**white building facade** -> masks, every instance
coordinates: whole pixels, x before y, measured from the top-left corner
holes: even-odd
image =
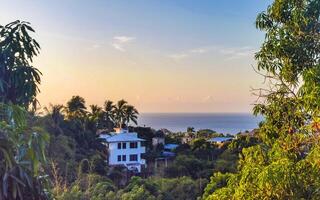
[[[111,133],[111,135],[101,135],[100,138],[105,139],[105,143],[108,149],[109,156],[108,157],[108,166],[122,165],[128,168],[128,170],[135,171],[139,173],[141,172],[141,168],[146,164],[144,159],[142,159],[142,154],[144,154],[146,150],[142,145],[143,139],[138,138],[137,133],[133,132],[129,132],[126,130],[121,129],[114,133]]]

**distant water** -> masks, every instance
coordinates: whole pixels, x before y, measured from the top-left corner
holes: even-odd
[[[174,132],[186,131],[187,127],[193,127],[197,130],[202,129],[211,129],[220,133],[226,133],[235,134],[241,131],[250,130],[258,127],[258,123],[264,118],[260,117],[256,117],[251,114],[235,113],[237,114],[213,113],[143,113],[139,115],[139,120],[138,122],[140,126],[146,126],[151,127],[155,129],[159,129],[164,128]]]

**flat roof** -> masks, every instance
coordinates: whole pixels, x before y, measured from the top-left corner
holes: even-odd
[[[144,141],[146,140],[137,137],[137,133],[114,133],[110,135],[100,135],[101,140],[102,139],[106,139],[104,140],[109,143],[116,142],[135,142]]]

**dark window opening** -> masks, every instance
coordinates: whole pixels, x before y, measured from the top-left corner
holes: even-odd
[[[138,148],[138,143],[136,142],[130,142],[130,148]]]
[[[138,159],[138,155],[137,154],[133,154],[131,155],[130,156],[130,161],[137,161]]]

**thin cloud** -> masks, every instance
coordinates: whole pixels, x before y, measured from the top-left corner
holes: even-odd
[[[210,95],[206,96],[200,101],[203,103],[212,103],[214,100],[212,96]]]
[[[202,54],[207,52],[209,50],[202,48],[194,48],[196,49],[187,50],[181,53],[179,53],[170,55],[168,56],[176,61],[180,61],[184,59],[193,55],[194,54]]]
[[[122,45],[117,43],[113,43],[112,45],[115,49],[120,51],[125,52],[125,50]]]
[[[188,57],[188,55],[183,53],[181,54],[174,54],[168,56],[176,61],[179,61]]]
[[[117,50],[124,52],[126,51],[125,47],[126,45],[136,39],[134,37],[124,36],[115,36],[114,38],[113,36],[113,41],[112,46]]]
[[[126,43],[131,41],[135,39],[134,37],[122,36],[115,36],[113,39],[119,43]]]
[[[173,97],[168,97],[167,101],[168,100],[170,102],[182,102],[182,99],[184,99],[179,96],[175,96]]]
[[[88,46],[88,50],[92,51],[90,50],[96,50],[100,48],[101,48],[102,45],[100,44],[96,44],[98,43],[94,44],[89,47]]]
[[[226,48],[221,48],[218,52],[228,57],[228,60],[232,59],[236,59],[244,57],[248,57],[253,56],[256,51],[256,49],[252,47],[246,46],[242,47],[238,47]]]
[[[205,53],[209,50],[201,48],[196,48],[198,49],[194,49],[190,50],[191,53],[200,54],[201,54]]]
[[[183,51],[180,53],[169,55],[169,57],[176,61],[180,61],[189,57],[195,56],[199,54],[210,53],[221,55],[226,59],[229,60],[238,59],[248,57],[252,57],[257,50],[254,48],[250,46],[236,47],[213,46],[208,46],[204,48],[196,48],[189,50]]]
[[[101,45],[99,44],[95,44],[91,46],[93,47],[91,48],[96,49],[101,47]]]

